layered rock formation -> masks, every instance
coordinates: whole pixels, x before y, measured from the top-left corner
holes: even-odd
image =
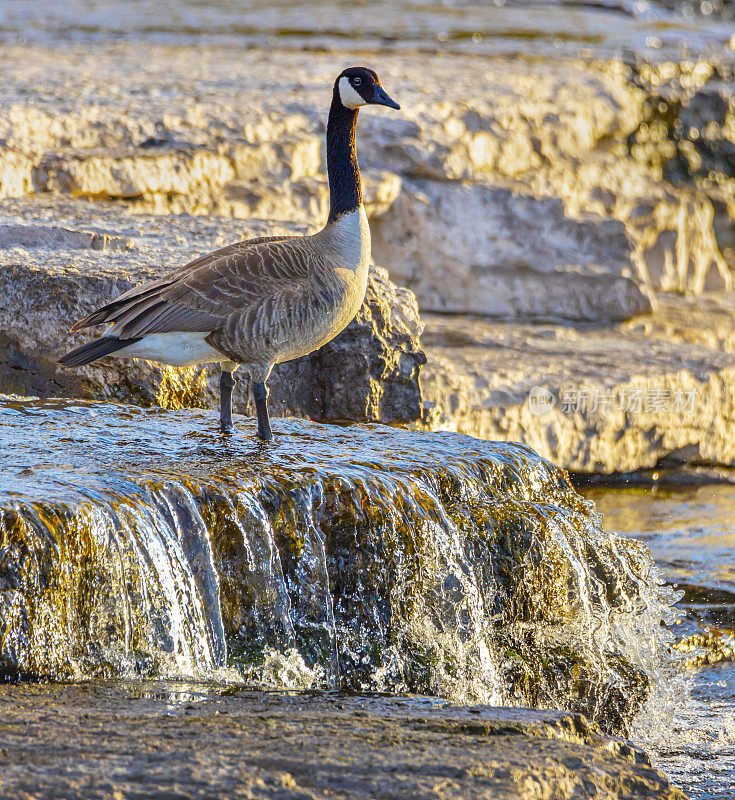
[[[659,679],[661,607],[647,550],[599,531],[591,509],[571,493],[566,477],[521,446],[488,445],[446,435],[412,436],[381,427],[324,430],[294,420],[276,422],[278,452],[255,446],[246,419],[230,441],[212,435],[214,415],[16,401],[2,408],[15,461],[3,478],[2,671],[7,678],[27,674],[75,677],[217,670],[226,653],[249,680],[267,684],[452,693],[459,699],[554,705],[587,712],[609,728],[624,728]],[[676,462],[732,461],[732,305],[728,295],[701,294],[732,286],[732,193],[727,179],[732,138],[731,77],[705,61],[659,65],[558,57],[556,32],[542,59],[477,54],[476,7],[466,3],[424,52],[394,52],[372,27],[373,53],[348,58],[372,63],[405,109],[401,118],[362,115],[359,142],[376,259],[405,290],[374,269],[366,303],[349,329],[320,353],[277,369],[271,385],[274,412],[334,420],[409,422],[525,441],[571,469],[609,471]],[[344,54],[264,49],[259,29],[241,34],[260,45],[178,46],[130,42],[0,47],[0,293],[0,390],[27,394],[128,400],[177,408],[217,402],[209,372],[107,362],[75,373],[59,372],[53,358],[82,339],[67,337],[70,322],[129,286],[241,236],[307,229],[325,218],[327,198],[322,145],[328,89]],[[598,736],[583,720],[545,716],[531,726],[480,708],[481,725],[430,720],[433,734],[460,736],[459,772],[409,762],[407,797],[436,789],[464,797],[482,782],[493,796],[595,792],[600,796],[677,796],[637,752]],[[233,737],[207,753],[199,788],[222,782],[257,794],[334,791],[345,787],[254,756],[258,777],[241,781],[212,766]],[[382,712],[351,740],[357,752],[380,729],[380,743],[350,777],[362,784],[379,767],[392,797],[403,766],[385,759],[387,714]],[[97,776],[80,748],[75,766],[24,777],[22,793],[62,785],[97,792]],[[341,14],[282,8],[333,34],[334,20],[351,33],[364,12],[341,5]],[[418,385],[420,323],[413,290],[428,321],[429,365]],[[124,793],[151,772],[116,775],[98,793]],[[390,731],[429,744],[423,715]],[[220,732],[253,734],[245,713],[232,730],[202,722],[197,741]],[[343,735],[346,725],[325,710],[306,724]],[[528,10],[484,8],[506,19],[514,37]],[[27,768],[28,756],[17,738],[0,756]],[[118,8],[97,4],[90,16],[110,25]],[[502,749],[467,750],[502,731]],[[154,745],[179,730],[152,726]],[[169,757],[159,792],[172,792]],[[617,44],[642,35],[633,21]],[[294,43],[312,35],[295,29],[283,33]],[[244,381],[235,408],[247,410]],[[543,16],[569,13],[544,3]],[[19,442],[34,453],[21,465]],[[574,9],[587,23],[596,10]],[[468,311],[506,321],[462,317]],[[150,731],[136,718],[139,741]]]
[[[473,185],[422,180],[404,180],[402,192],[390,211],[377,219],[373,226],[374,248],[384,264],[389,264],[393,279],[414,289],[424,311],[477,313],[498,318],[542,320],[563,319],[598,321],[622,320],[651,311],[651,300],[645,288],[634,280],[630,243],[622,222],[598,219],[574,220],[566,216],[561,201],[517,192],[489,184]]]
[[[484,438],[524,442],[551,460],[575,471],[611,473],[665,465],[735,464],[732,423],[735,410],[735,301],[731,295],[714,293],[688,299],[659,294],[657,310],[650,316],[616,324],[583,326],[502,324],[478,318],[425,315],[426,327],[423,340],[428,362],[421,374],[422,395],[429,406],[428,422],[434,427],[457,430]]]
[[[423,310],[469,311],[527,318],[618,319],[650,309],[649,292],[658,288],[695,291],[731,285],[730,271],[719,248],[711,192],[663,183],[651,160],[661,149],[653,131],[651,96],[632,72],[617,62],[590,64],[561,59],[553,67],[530,60],[490,59],[479,79],[472,58],[415,55],[380,55],[381,76],[400,91],[404,107],[401,118],[375,120],[373,111],[363,113],[359,146],[366,171],[367,204],[375,220],[375,256],[416,292]],[[4,122],[0,193],[13,197],[31,192],[120,201],[134,211],[211,213],[301,221],[324,217],[326,197],[321,140],[335,57],[300,53],[272,53],[266,65],[258,53],[163,48],[143,72],[129,48],[88,51],[66,48],[57,85],[47,79],[52,70],[48,50],[34,50],[35,70],[20,75],[15,64],[28,61],[31,54],[5,47],[0,64],[9,112]],[[705,63],[689,70],[685,83],[690,97],[713,73]],[[568,287],[568,293],[545,307],[539,297],[550,284]],[[58,87],[69,82],[88,99],[82,107]],[[309,82],[273,78],[309,74]],[[425,72],[433,75],[430,87],[419,79]],[[103,82],[97,72],[99,59],[105,64]],[[206,102],[214,87],[219,102]],[[725,112],[719,131],[728,131]]]
[[[692,297],[731,286],[733,194],[727,174],[732,136],[729,72],[706,61],[645,63],[487,58],[478,74],[475,59],[463,55],[413,53],[376,55],[384,82],[404,104],[400,117],[369,109],[361,115],[359,141],[376,262],[387,268],[394,282],[415,292],[421,312],[479,313],[507,324],[431,320],[431,364],[423,376],[424,408],[417,383],[420,325],[414,298],[375,271],[367,303],[345,335],[308,359],[277,368],[271,385],[274,412],[334,420],[377,420],[449,427],[480,436],[522,439],[570,469],[611,471],[650,466],[671,455],[731,464],[729,337],[729,295]],[[265,62],[260,51],[158,46],[144,69],[131,45],[60,48],[0,48],[0,93],[9,111],[1,124],[0,219],[3,361],[0,389],[13,392],[110,398],[175,407],[216,403],[210,372],[108,362],[75,373],[58,371],[54,357],[80,340],[65,335],[72,320],[132,284],[220,244],[260,232],[306,230],[325,219],[327,200],[322,141],[329,88],[338,60],[333,54],[275,51]],[[564,391],[650,395],[656,407],[590,414],[559,412]],[[522,411],[532,387],[551,392],[558,404],[548,417]],[[661,407],[661,392],[671,401],[697,394],[697,410],[674,415]],[[669,318],[702,314],[702,330],[679,334]],[[247,383],[241,381],[235,407],[247,408]],[[563,342],[549,362],[544,336]]]

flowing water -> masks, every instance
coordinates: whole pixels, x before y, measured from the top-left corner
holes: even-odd
[[[657,708],[640,719],[638,733],[656,749],[659,765],[693,798],[716,800],[735,797],[735,526],[735,486],[715,485],[683,490],[617,489],[599,489],[586,491],[610,529],[646,542],[667,579],[684,593],[678,605],[683,613],[681,621],[673,629],[689,662],[690,696],[682,695],[662,718]]]
[[[468,701],[562,707],[581,710],[611,730],[624,730],[655,753],[660,765],[695,798],[715,800],[735,793],[735,677],[731,631],[735,626],[735,542],[731,527],[735,487],[704,487],[681,492],[587,489],[597,509],[573,491],[563,473],[520,445],[481,442],[458,434],[421,434],[373,425],[342,428],[278,419],[275,445],[255,442],[249,419],[233,437],[219,436],[212,412],[147,410],[109,404],[5,398],[0,405],[0,670],[7,680],[39,675],[66,679],[148,676],[243,681],[262,686],[423,692]],[[646,541],[663,573],[682,593],[678,625],[667,608],[675,598],[637,540]],[[600,529],[600,513],[607,529],[635,538],[618,538]]]
[[[482,55],[519,52],[529,55],[580,55],[606,57],[631,52],[679,57],[684,53],[704,53],[727,49],[733,32],[731,5],[721,0],[680,0],[657,2],[650,0],[543,0],[476,2],[469,0],[391,0],[347,2],[343,0],[228,0],[217,2],[192,1],[151,3],[141,0],[83,0],[72,3],[58,3],[47,0],[17,0],[0,4],[0,37],[6,41],[57,42],[107,41],[117,39],[143,39],[170,43],[229,42],[262,46],[389,50],[424,50]]]
[[[639,708],[673,668],[659,624],[670,600],[644,547],[601,530],[591,505],[573,491],[565,474],[520,445],[483,442],[459,434],[411,432],[374,425],[342,428],[278,419],[274,445],[258,444],[247,420],[232,438],[219,436],[212,412],[143,410],[125,406],[7,398],[0,408],[0,670],[9,679],[37,675],[68,679],[92,677],[239,674],[255,684],[422,692],[460,700],[562,707],[582,711],[610,730],[625,730]]]

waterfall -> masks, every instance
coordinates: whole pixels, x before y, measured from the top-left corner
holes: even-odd
[[[228,665],[253,684],[429,693],[462,701],[557,706],[583,711],[612,730],[624,728],[649,695],[665,661],[659,627],[666,608],[650,555],[642,544],[604,532],[591,504],[575,493],[565,473],[523,446],[486,442],[451,433],[420,433],[371,425],[340,428],[280,419],[274,446],[258,445],[245,431],[227,440],[218,436],[210,413],[145,411],[122,406],[6,399],[2,406],[3,467],[0,480],[0,671],[6,677],[41,676],[59,679],[123,675],[210,675]]]

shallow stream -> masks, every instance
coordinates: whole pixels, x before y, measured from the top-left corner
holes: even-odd
[[[626,730],[636,710],[670,666],[659,624],[669,601],[647,551],[629,540],[613,537],[599,527],[591,505],[575,494],[565,474],[522,445],[484,442],[453,433],[418,433],[378,425],[326,426],[299,420],[276,420],[274,442],[265,446],[253,438],[252,421],[240,419],[236,435],[221,437],[212,412],[141,410],[130,406],[9,398],[0,404],[0,582],[0,671],[10,678],[36,675],[63,678],[186,675],[214,676],[228,666],[259,685],[422,692],[468,701],[565,707],[583,712],[610,730]]]
[[[536,56],[578,55],[608,57],[633,52],[677,57],[685,53],[714,52],[728,46],[733,29],[728,2],[683,0],[657,2],[646,0],[600,0],[596,2],[537,0],[478,2],[463,0],[409,2],[402,0],[344,2],[340,0],[303,1],[275,0],[160,3],[155,8],[142,0],[98,0],[61,4],[49,1],[26,1],[0,4],[0,38],[7,42],[20,41],[47,43],[135,39],[180,44],[223,42],[298,48],[364,49],[397,51],[426,50],[482,56],[515,53]]]
[[[686,490],[614,489],[587,490],[585,495],[594,501],[608,528],[644,541],[650,548],[664,575],[684,594],[678,605],[683,613],[680,623],[672,628],[677,638],[686,642],[685,656],[689,662],[690,697],[670,704],[667,711],[655,706],[640,719],[638,735],[654,747],[660,765],[691,797],[703,800],[724,800],[735,797],[735,486],[711,485]]]

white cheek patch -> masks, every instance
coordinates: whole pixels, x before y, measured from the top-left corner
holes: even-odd
[[[346,108],[355,109],[367,104],[363,97],[352,87],[347,77],[340,78],[338,86],[339,90],[340,101]]]

